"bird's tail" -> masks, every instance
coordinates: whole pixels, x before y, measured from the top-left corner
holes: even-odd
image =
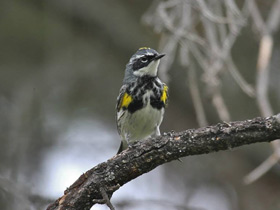
[[[117,153],[118,155],[120,153],[128,147],[126,142],[122,141],[121,140],[120,146]]]

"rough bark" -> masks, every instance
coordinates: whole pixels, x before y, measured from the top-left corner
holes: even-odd
[[[156,138],[152,138],[144,142],[139,142],[131,146],[120,154],[113,157],[105,162],[99,164],[80,176],[76,182],[72,184],[69,188],[65,190],[64,195],[48,206],[47,210],[88,210],[96,203],[102,203],[104,200],[104,190],[109,197],[121,186],[141,175],[150,171],[160,165],[182,157],[193,155],[205,154],[222,150],[226,150],[244,145],[261,142],[269,142],[280,138],[280,114],[274,116],[266,118],[257,118],[250,120],[227,123],[220,123],[216,125],[197,129],[191,129],[180,132],[170,132]]]

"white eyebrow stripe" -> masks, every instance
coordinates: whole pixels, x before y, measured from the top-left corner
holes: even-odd
[[[136,55],[135,58],[136,59],[146,56],[144,55]]]
[[[147,53],[146,54],[146,55],[153,56],[154,54],[149,52]]]
[[[145,56],[155,56],[155,54],[150,52],[146,52],[148,53],[140,55],[135,55],[135,56],[131,58],[129,62],[131,63],[135,60],[136,60]]]

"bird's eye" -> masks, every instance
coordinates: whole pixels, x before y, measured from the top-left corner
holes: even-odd
[[[142,63],[145,63],[149,60],[145,57],[143,57],[140,59]]]

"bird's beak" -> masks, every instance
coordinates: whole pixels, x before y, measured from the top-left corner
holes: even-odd
[[[158,60],[165,56],[165,54],[160,54],[158,55],[153,59]]]

